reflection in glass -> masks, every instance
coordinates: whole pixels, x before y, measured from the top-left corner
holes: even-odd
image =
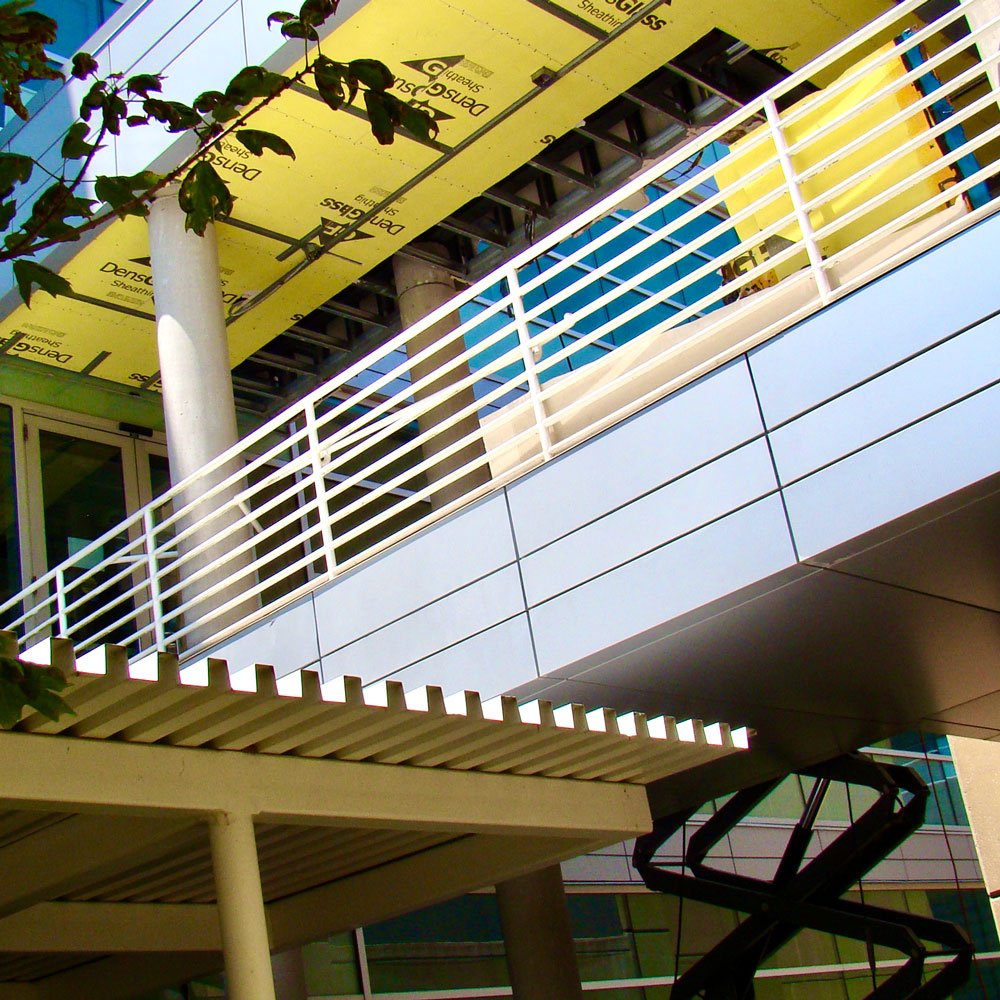
[[[122,451],[119,447],[101,442],[75,438],[48,431],[40,431],[39,439],[46,560],[49,568],[54,567],[124,520],[127,514]],[[71,626],[100,611],[87,625],[87,634],[99,633],[131,610],[131,600],[120,597],[132,584],[127,576],[67,613]],[[104,546],[66,572],[67,584],[80,577],[105,557]],[[121,568],[113,565],[89,578],[88,590],[95,590]],[[101,641],[114,642],[117,630],[100,635]],[[107,547],[116,548],[126,540],[123,534]]]

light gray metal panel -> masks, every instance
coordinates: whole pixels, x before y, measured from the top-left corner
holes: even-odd
[[[1000,234],[1000,217],[994,216],[821,312],[751,352],[750,361],[767,426],[772,427],[853,386],[945,336],[977,322],[1000,308],[1000,268],[995,248]]]
[[[758,439],[622,507],[536,551],[522,559],[522,570],[529,607],[537,604],[698,528],[776,490],[777,486],[766,442]]]
[[[502,494],[496,494],[431,527],[345,575],[314,595],[322,652],[330,652],[396,620],[514,561],[515,556],[506,505]]]
[[[311,598],[281,610],[269,619],[238,635],[211,651],[209,655],[227,660],[231,673],[256,663],[273,665],[280,676],[314,664],[320,659],[316,625]]]
[[[1000,388],[995,387],[982,392],[784,489],[790,519],[800,558],[809,557],[996,472],[1000,457]]]
[[[598,855],[589,854],[575,858],[561,864],[564,881],[571,883],[626,883],[630,881],[630,867],[628,861],[622,856]]]
[[[391,679],[400,681],[407,691],[426,685],[438,685],[446,695],[469,689],[477,690],[485,698],[493,697],[536,677],[536,672],[527,615],[522,613],[465,640],[431,655],[417,663],[394,674]]]
[[[367,683],[383,678],[445,649],[524,611],[523,596],[516,566],[508,566],[349,644],[322,654],[323,676],[328,679],[343,674],[358,675]],[[478,686],[480,682],[474,664],[470,664],[463,687]],[[369,600],[377,604],[384,592],[376,589],[369,592]]]
[[[682,614],[789,566],[795,561],[780,500],[771,496],[531,609],[540,673],[547,673],[662,624]]]
[[[770,437],[779,476],[783,483],[788,483],[867,445],[936,410],[942,408],[1000,378],[1000,317],[995,317],[861,386],[771,432]]]
[[[200,37],[215,49],[237,49],[241,58],[245,58],[242,45],[232,45],[233,39],[217,33],[213,26],[220,18],[232,10],[241,15],[240,0],[178,0],[172,3],[155,2],[147,5],[141,14],[115,32],[110,40],[115,71],[127,74],[140,72],[163,73],[181,52]],[[196,85],[195,77],[200,78],[203,90],[228,82],[225,66],[212,61],[203,61],[199,72],[189,80],[171,72],[169,98],[186,99],[178,95]],[[212,79],[206,79],[206,67],[211,67]],[[242,23],[238,39],[242,42]]]
[[[689,386],[510,486],[508,490],[520,554],[524,555],[628,501],[761,434],[762,428],[745,361],[738,360]]]

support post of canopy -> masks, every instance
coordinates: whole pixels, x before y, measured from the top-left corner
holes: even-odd
[[[497,884],[496,891],[508,967],[514,1000],[582,1000],[582,992],[560,866],[555,865]]]
[[[276,1000],[269,950],[269,941],[253,824],[249,816],[218,814],[209,820],[210,841],[227,986],[227,996],[232,1000]]]
[[[171,481],[175,484],[196,472],[236,443],[238,435],[215,232],[211,223],[202,238],[185,228],[185,215],[179,205],[176,189],[168,189],[155,199],[149,215],[150,258],[154,285],[158,352]],[[169,622],[168,632],[187,626],[186,646],[204,641],[249,610],[246,603],[221,614],[201,627],[190,627],[246,590],[246,582],[218,590],[209,597],[206,592],[233,577],[251,562],[251,552],[229,557],[231,551],[251,536],[234,501],[238,489],[233,485],[196,507],[174,529],[200,524],[178,545],[182,556],[199,546],[203,547],[179,566],[182,579],[208,569],[182,591],[184,603],[197,602],[186,614]],[[174,501],[174,509],[193,502],[239,469],[230,463],[203,476],[195,486]],[[162,608],[157,608],[155,617],[162,623]]]
[[[985,739],[949,736],[948,741],[977,855],[990,902],[995,925],[1000,929],[1000,807],[997,794],[997,774],[1000,767],[1000,745]]]
[[[429,313],[449,300],[455,291],[449,272],[441,266],[398,253],[392,259],[401,322],[404,329],[416,323]],[[429,432],[475,401],[474,390],[470,387],[448,393],[447,398],[417,419],[420,434]],[[467,436],[479,434],[478,420],[474,412],[434,434],[422,447],[424,459],[428,459]],[[440,508],[489,481],[489,467],[483,463],[431,495],[432,509]],[[427,472],[427,479],[433,483],[484,454],[482,439],[477,437],[456,452],[434,464]],[[416,382],[450,362],[465,351],[464,339],[460,337],[450,343],[439,346],[426,360],[416,363],[411,370],[411,381]],[[409,358],[438,343],[460,324],[456,313],[439,321],[411,339],[405,347]],[[461,363],[413,395],[417,402],[444,391],[469,374],[468,363]],[[445,249],[435,244],[427,244],[425,248],[441,254]]]

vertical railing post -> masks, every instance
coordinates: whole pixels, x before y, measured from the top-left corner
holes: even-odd
[[[65,574],[61,566],[56,571],[56,591],[57,613],[58,626],[59,630],[58,635],[64,637],[68,637],[69,633],[69,624],[67,612],[67,605],[65,591]]]
[[[817,288],[820,301],[824,306],[832,299],[832,290],[828,275],[823,264],[823,259],[804,202],[776,104],[772,97],[764,97],[763,104],[766,118],[769,125],[779,161],[789,193]]]
[[[146,508],[143,515],[144,527],[144,545],[146,557],[148,583],[150,594],[150,604],[154,630],[156,649],[161,651],[165,650],[166,641],[161,593],[159,579],[159,562],[156,552],[155,529],[152,506]]]
[[[528,384],[528,389],[539,437],[543,461],[548,461],[552,456],[552,443],[541,393],[541,389],[531,345],[531,335],[527,321],[519,282],[516,271],[512,266],[503,270],[511,298],[512,310],[517,329],[522,358]]]
[[[327,499],[325,479],[322,472],[319,438],[314,404],[311,400],[306,403],[304,409],[311,466],[311,476],[317,499],[317,511],[320,523],[328,578],[332,579],[335,575],[337,565]]]

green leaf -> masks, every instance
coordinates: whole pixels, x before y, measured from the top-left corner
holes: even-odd
[[[136,196],[146,192],[162,180],[162,176],[152,171],[144,171],[134,175],[98,176],[95,183],[95,194],[98,199],[113,208],[121,218],[132,215],[145,217],[149,212],[148,207],[141,203],[131,204],[136,201]]]
[[[95,183],[95,194],[98,199],[116,210],[134,198],[133,189],[125,176],[115,176],[99,175]]]
[[[283,23],[295,19],[295,15],[293,13],[286,11],[277,11],[270,14],[267,19],[267,26],[269,27],[274,23]]]
[[[80,106],[80,117],[85,122],[89,121],[93,111],[102,108],[104,103],[106,86],[105,82],[99,80],[94,83],[82,100]]]
[[[25,700],[19,685],[16,684],[4,677],[0,677],[0,728],[8,729],[14,726],[20,719]]]
[[[6,197],[14,188],[15,184],[19,183],[23,184],[30,178],[34,164],[33,158],[19,154],[6,153],[0,155],[0,197]]]
[[[132,93],[142,98],[147,98],[150,91],[158,92],[162,91],[161,76],[150,74],[140,74],[129,78],[127,85],[128,92]]]
[[[378,60],[370,59],[357,59],[351,61],[348,66],[349,75],[371,89],[378,91],[385,91],[393,85],[394,76],[387,66]]]
[[[244,104],[255,98],[268,97],[277,92],[288,82],[284,76],[270,71],[260,66],[249,66],[240,71],[230,82],[225,91],[225,95],[230,101]]]
[[[106,95],[102,103],[102,123],[107,130],[115,135],[120,135],[120,123],[128,114],[128,108],[125,102],[116,93],[112,92]]]
[[[178,132],[185,131],[200,124],[202,120],[199,114],[191,107],[180,102],[163,100],[156,98],[148,98],[143,101],[143,110],[151,117],[164,124],[169,132]]]
[[[328,57],[319,54],[315,60],[312,67],[314,81],[317,89],[325,102],[334,110],[338,110],[344,105],[344,90],[343,85],[347,67],[343,64],[334,61]]]
[[[234,198],[223,180],[207,161],[199,161],[184,178],[179,193],[179,205],[186,214],[185,229],[191,229],[199,235],[204,235],[207,225],[214,220],[229,216],[233,210]]]
[[[30,260],[21,259],[13,261],[13,268],[15,280],[22,299],[29,308],[33,285],[37,285],[40,289],[54,297],[60,295],[66,294],[72,291],[70,283],[64,278],[47,268]]]
[[[400,104],[400,125],[407,130],[416,138],[422,141],[429,141],[439,133],[439,126],[432,116],[425,111],[406,104]]]
[[[88,124],[78,122],[71,126],[62,144],[61,153],[64,159],[83,159],[99,147],[94,144],[85,141],[90,131]]]
[[[321,24],[337,10],[338,0],[305,0],[301,7],[299,17],[303,23],[314,26]]]
[[[83,80],[92,75],[96,75],[99,68],[97,60],[92,57],[89,53],[83,52],[78,52],[73,56],[71,73],[74,78]]]
[[[319,37],[317,30],[310,24],[296,18],[282,24],[281,33],[287,38],[300,38],[309,40],[318,41]]]
[[[16,203],[13,199],[6,202],[0,203],[0,230],[6,230],[16,213]]]
[[[400,122],[400,102],[391,95],[381,91],[367,90],[364,93],[365,104],[372,132],[379,144],[386,145],[393,143],[395,127]]]
[[[199,112],[205,114],[210,112],[226,101],[226,97],[221,91],[214,90],[204,92],[196,97],[193,103],[193,107]]]
[[[289,143],[278,135],[264,131],[249,129],[235,131],[236,138],[254,155],[262,155],[265,149],[269,149],[279,155],[288,156],[295,160],[295,154]]]

